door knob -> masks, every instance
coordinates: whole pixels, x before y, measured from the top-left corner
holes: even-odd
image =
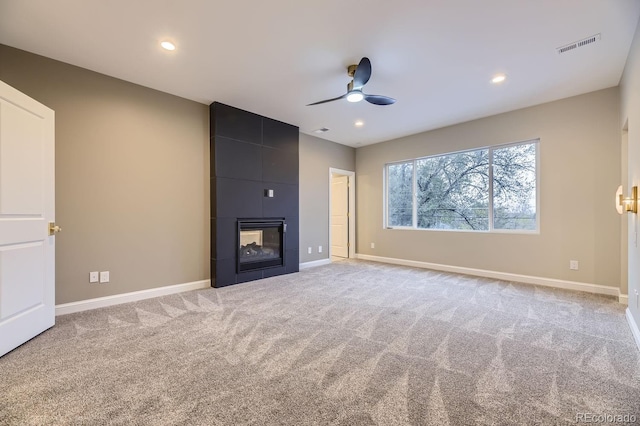
[[[51,236],[63,230],[62,229],[60,226],[55,225],[55,223],[53,222],[49,222],[49,226],[48,231],[49,229],[49,235]]]

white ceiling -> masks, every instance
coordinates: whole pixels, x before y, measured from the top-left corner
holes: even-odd
[[[331,130],[320,137],[351,146],[361,146],[617,85],[620,79],[640,13],[640,0],[351,0],[108,0],[0,0],[0,43],[12,46],[206,104],[217,101],[297,125],[304,134],[324,126]],[[376,106],[363,102],[352,104],[344,100],[316,106],[304,106],[309,103],[342,95],[349,80],[345,69],[365,55],[371,59],[373,74],[363,91],[397,98],[393,106]],[[556,47],[599,33],[602,41],[558,56]],[[509,78],[501,85],[491,85],[488,80],[497,72],[505,72]],[[159,40],[172,39],[178,47],[173,53],[159,48]],[[361,129],[353,125],[358,118],[366,123]]]

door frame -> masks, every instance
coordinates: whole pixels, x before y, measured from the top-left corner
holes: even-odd
[[[332,243],[331,233],[332,223],[331,215],[332,199],[332,175],[335,174],[348,177],[348,206],[349,210],[348,219],[349,230],[348,235],[348,257],[351,259],[355,258],[356,240],[356,222],[355,191],[356,179],[355,172],[336,168],[329,168],[328,181],[329,185],[328,216],[328,231],[329,236],[328,243],[328,252],[329,260],[331,261],[332,255],[331,251]]]

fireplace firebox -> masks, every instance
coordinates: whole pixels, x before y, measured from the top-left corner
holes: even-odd
[[[256,270],[284,266],[285,241],[284,234],[286,231],[286,224],[284,219],[238,219],[237,266],[237,272]]]

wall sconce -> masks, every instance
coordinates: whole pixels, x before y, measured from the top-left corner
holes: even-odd
[[[622,187],[620,185],[616,193],[616,208],[619,214],[621,214],[626,211],[627,212],[637,213],[638,209],[638,186],[633,186],[631,190],[631,195],[628,197],[624,197]]]

